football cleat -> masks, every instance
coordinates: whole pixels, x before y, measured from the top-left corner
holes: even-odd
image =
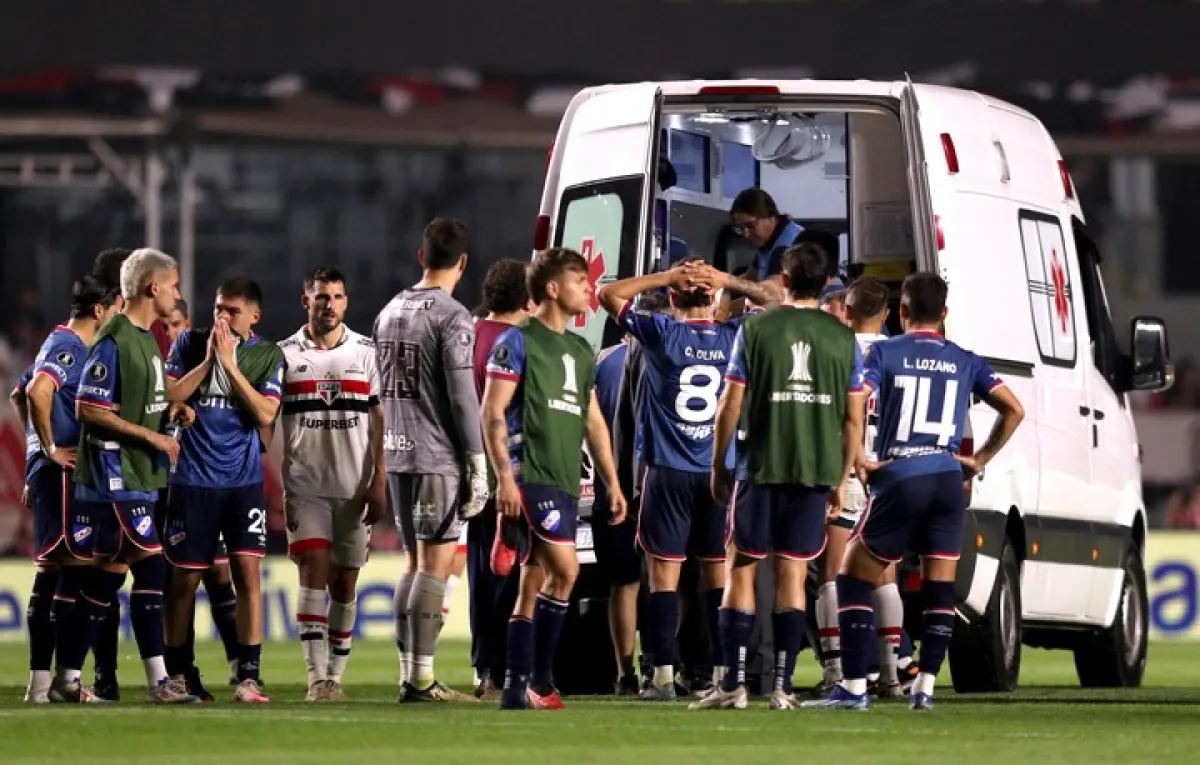
[[[823,678],[823,679],[814,685],[809,694],[811,699],[826,699],[837,685],[835,682],[831,682]]]
[[[688,709],[715,709],[719,708],[746,709],[748,702],[748,696],[745,686],[740,686],[733,691],[726,691],[718,686],[705,695],[690,704]]]
[[[634,675],[622,675],[614,686],[614,694],[618,696],[637,696],[639,692],[639,678]]]
[[[798,704],[797,698],[794,694],[786,692],[780,689],[774,689],[769,698],[769,705],[772,710],[791,710],[797,708]]]
[[[527,691],[527,696],[529,703],[529,708],[545,710],[561,710],[565,708],[558,690],[551,687],[546,694],[539,694],[531,686]]]
[[[56,676],[52,681],[51,686],[47,694],[49,701],[55,703],[80,703],[81,699],[82,686],[78,678],[68,681]]]
[[[504,578],[510,574],[517,562],[518,552],[518,540],[519,526],[517,521],[510,521],[502,516],[497,519],[496,534],[494,538],[490,554],[490,566],[494,574],[498,577]]]
[[[235,702],[248,703],[269,703],[270,699],[262,691],[257,682],[253,679],[247,679],[240,682],[235,690],[234,697]]]
[[[41,688],[34,688],[32,684],[27,688],[24,698],[24,703],[31,704],[46,704],[50,703],[49,692],[49,687]]]
[[[325,680],[318,680],[309,685],[305,698],[305,702],[323,702],[329,700],[327,687]]]
[[[826,698],[806,701],[800,705],[805,708],[843,709],[865,710],[869,708],[868,696],[866,693],[860,694],[852,694],[841,685],[836,685]]]
[[[675,683],[673,682],[662,686],[651,684],[638,693],[637,698],[642,701],[675,701],[677,698]]]
[[[490,672],[486,671],[477,678],[474,690],[474,694],[477,699],[491,701],[500,699],[501,688],[491,678]]]
[[[347,701],[347,697],[340,682],[330,679],[324,681],[325,687],[325,700],[327,701],[339,703]]]
[[[185,683],[171,678],[163,678],[154,688],[147,690],[147,699],[150,703],[159,704],[186,704],[199,703],[201,699],[188,693]]]
[[[406,691],[403,696],[405,702],[445,702],[468,703],[478,703],[478,699],[473,696],[459,692],[436,680],[428,687],[424,689],[419,689],[412,685],[406,683]]]
[[[215,701],[214,697],[204,686],[201,680],[199,670],[193,666],[181,677],[177,675],[174,679],[178,682],[183,683],[188,694],[197,698],[203,702],[210,703]]]
[[[91,689],[92,695],[95,699],[92,703],[115,703],[120,701],[120,691],[118,683],[114,680],[103,679],[97,677]]]
[[[909,706],[911,710],[924,711],[932,710],[933,706],[933,696],[923,693],[915,693],[910,696]]]

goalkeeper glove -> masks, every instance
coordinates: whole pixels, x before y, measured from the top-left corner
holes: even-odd
[[[468,520],[481,514],[488,499],[489,493],[486,458],[484,454],[468,454],[466,464],[467,498],[460,506],[459,515],[461,520]]]

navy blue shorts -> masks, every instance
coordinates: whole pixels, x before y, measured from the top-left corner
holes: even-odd
[[[546,543],[558,545],[575,545],[578,522],[578,499],[569,495],[556,487],[534,484],[523,484],[521,488],[523,513],[527,526],[534,536]],[[525,549],[522,558],[523,564],[528,558],[529,550]]]
[[[860,538],[874,556],[884,562],[898,563],[909,550],[923,556],[955,560],[959,559],[965,518],[965,506],[963,490],[963,475],[959,469],[882,481],[872,489],[867,506],[852,538]]]
[[[717,505],[713,499],[710,486],[710,474],[682,471],[660,466],[649,466],[642,485],[638,530],[638,541],[643,550],[652,557],[670,561],[683,562],[689,555],[704,561],[724,562],[728,520],[728,512]]]
[[[160,552],[162,547],[154,521],[154,501],[134,500],[107,503],[85,502],[76,500],[74,508],[84,508],[84,512],[90,516],[94,524],[94,542],[93,553],[111,558],[118,556],[126,539],[134,546],[146,552]]]
[[[595,484],[595,492],[590,521],[596,562],[604,579],[612,585],[628,585],[641,581],[643,558],[638,548],[637,537],[638,515],[631,506],[623,523],[614,526],[608,523],[612,516],[609,495],[603,481],[597,480]]]
[[[38,564],[51,562],[54,551],[62,546],[73,556],[81,560],[90,560],[92,556],[94,537],[92,518],[74,502],[72,475],[55,465],[46,465],[31,476],[28,481],[30,499],[33,507],[35,539],[37,544],[35,559]]]
[[[784,484],[755,485],[739,480],[735,486],[733,499],[733,542],[738,553],[747,557],[763,559],[770,551],[783,558],[805,561],[814,559],[822,553],[827,542],[826,527],[829,488]]]
[[[204,571],[216,562],[224,551],[223,540],[228,540],[234,555],[262,557],[266,551],[266,499],[262,483],[249,486],[232,488],[205,488],[185,486],[171,486],[168,491],[168,504],[164,535],[166,557],[176,567]]]

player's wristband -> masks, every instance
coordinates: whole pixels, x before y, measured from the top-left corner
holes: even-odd
[[[42,447],[42,452],[46,457],[50,457],[57,451],[57,447],[53,444],[49,444],[48,446],[44,445]]]

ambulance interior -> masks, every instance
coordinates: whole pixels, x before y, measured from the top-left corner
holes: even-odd
[[[769,193],[780,211],[807,229],[823,229],[837,236],[839,243],[839,272],[844,280],[865,273],[881,279],[898,291],[899,284],[916,263],[911,206],[902,133],[897,114],[885,111],[786,112],[777,106],[759,110],[727,110],[710,107],[663,113],[660,157],[666,157],[672,170],[664,173],[661,162],[654,220],[656,269],[669,267],[684,257],[701,257],[732,274],[753,263],[755,248],[733,230],[729,210],[736,196],[745,188],[758,187]],[[898,321],[898,311],[892,310],[892,322]]]

